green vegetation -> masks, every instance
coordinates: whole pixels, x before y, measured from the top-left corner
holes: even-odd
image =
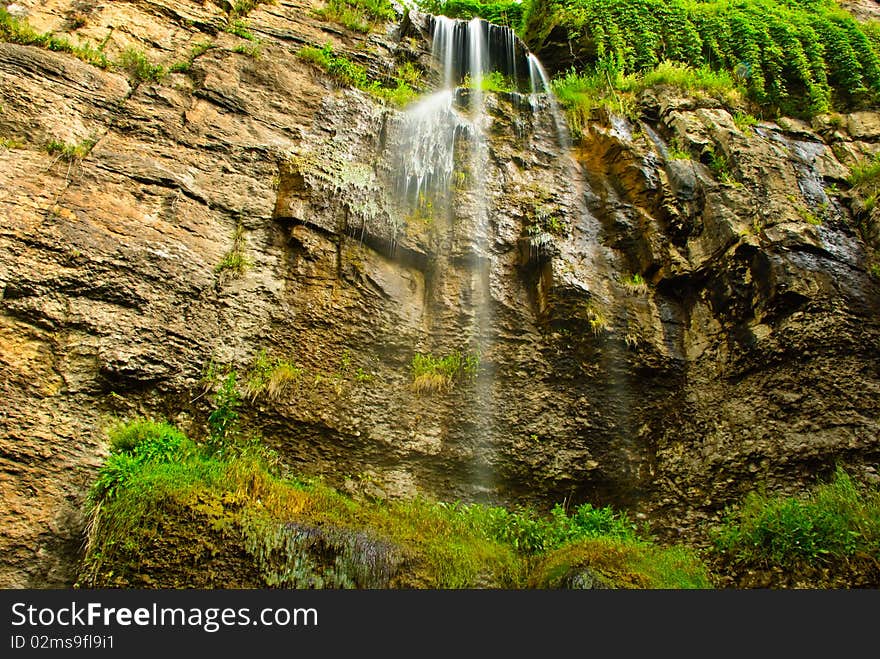
[[[688,551],[678,548],[663,549],[640,537],[625,514],[584,504],[569,512],[557,505],[547,517],[527,508],[512,510],[481,505],[447,504],[422,498],[384,502],[358,502],[342,495],[318,480],[284,477],[279,457],[255,439],[245,440],[229,410],[233,406],[218,393],[214,403],[227,411],[211,422],[223,439],[219,442],[196,443],[168,423],[144,419],[114,424],[109,431],[111,452],[90,491],[91,519],[80,586],[126,585],[141,578],[147,583],[174,574],[179,587],[186,587],[201,576],[199,560],[189,563],[179,557],[189,551],[249,556],[261,585],[297,587],[378,587],[453,588],[486,586],[513,588],[557,586],[563,571],[575,576],[585,570],[600,574],[612,587],[701,588],[709,586],[706,568]],[[329,563],[313,552],[334,552]]]
[[[753,133],[753,126],[758,123],[758,119],[751,114],[740,112],[736,112],[733,117],[734,123],[739,130],[748,136]]]
[[[32,45],[58,52],[66,52],[85,62],[104,69],[108,68],[112,64],[100,48],[94,48],[89,44],[73,44],[65,38],[57,37],[49,33],[38,33],[31,28],[25,20],[13,18],[4,7],[0,7],[0,41],[4,41],[24,45]]]
[[[175,63],[169,68],[170,72],[188,73],[191,69],[195,59],[202,55],[210,49],[218,47],[214,44],[206,41],[207,42],[198,42],[192,46],[188,59],[184,61]]]
[[[516,86],[514,82],[499,71],[493,71],[480,78],[480,84],[479,89],[484,92],[511,92],[515,90]],[[462,83],[464,87],[475,89],[476,85],[468,74]]]
[[[730,160],[724,152],[710,148],[711,149],[707,149],[708,161],[708,167],[712,172],[722,183],[733,184],[737,183],[733,175]]]
[[[668,155],[671,160],[692,160],[692,155],[689,149],[682,145],[681,141],[677,138],[672,140],[668,148]]]
[[[858,485],[844,469],[837,467],[831,481],[817,485],[810,494],[797,497],[772,496],[762,492],[750,492],[737,510],[728,510],[724,522],[714,535],[715,548],[728,561],[736,565],[767,567],[797,568],[806,564],[831,564],[846,561],[859,555],[880,560],[880,488]]]
[[[262,44],[258,42],[251,44],[239,44],[233,48],[233,52],[251,57],[259,60]]]
[[[378,23],[386,22],[394,19],[396,15],[389,0],[327,0],[326,5],[320,9],[312,10],[314,15],[323,20],[338,23],[354,31],[366,34],[374,30]]]
[[[456,352],[441,358],[436,357],[431,354],[416,353],[411,361],[412,387],[418,393],[447,392],[457,380],[470,379],[476,377],[479,365],[479,357],[475,355]]]
[[[256,38],[250,30],[247,20],[239,18],[231,18],[223,28],[225,32],[232,34],[246,40],[252,41],[256,41]]]
[[[425,11],[437,15],[443,15],[453,18],[468,19],[479,17],[496,24],[508,26],[515,29],[519,27],[523,19],[526,3],[513,0],[503,0],[492,2],[482,2],[478,0],[419,0],[417,5]]]
[[[245,392],[252,402],[263,393],[272,400],[277,400],[293,385],[300,381],[304,374],[304,370],[287,360],[276,357],[270,359],[266,354],[265,350],[261,350],[247,371],[246,375]]]
[[[625,589],[707,589],[713,586],[700,560],[689,550],[677,547],[661,548],[637,539],[612,539],[604,536],[568,544],[550,553],[536,565],[529,578],[529,586],[537,588],[584,587],[611,587]]]
[[[580,135],[595,109],[600,108],[636,119],[636,95],[647,88],[665,85],[674,87],[694,97],[711,97],[727,105],[734,106],[742,102],[741,94],[733,78],[724,71],[715,71],[705,66],[696,69],[684,64],[665,61],[649,71],[624,74],[621,69],[603,60],[594,68],[579,72],[572,69],[552,81],[553,90],[566,112],[569,124],[576,136]]]
[[[642,275],[638,273],[634,273],[629,277],[623,280],[623,284],[627,291],[633,294],[643,294],[647,292],[648,286]]]
[[[69,163],[78,162],[86,158],[96,143],[95,139],[88,139],[75,144],[70,144],[54,140],[49,141],[45,146],[45,150],[51,155],[55,156],[59,159]]]
[[[532,50],[540,52],[553,28],[562,27],[570,37],[568,46],[576,59],[608,67],[625,75],[637,72],[649,72],[666,60],[697,69],[703,67],[732,76],[745,89],[752,100],[775,113],[810,115],[826,112],[833,106],[854,107],[875,101],[880,90],[880,61],[874,46],[877,42],[875,27],[866,28],[831,0],[792,0],[784,3],[768,0],[534,0],[527,7],[521,34]]]
[[[20,141],[13,138],[0,137],[0,148],[9,150],[23,148],[25,145],[25,143]]]
[[[806,222],[813,225],[818,226],[822,224],[822,218],[815,214],[805,207],[798,207],[797,210],[798,215]]]
[[[127,49],[120,57],[116,65],[125,70],[137,81],[148,81],[159,82],[167,73],[166,68],[160,65],[155,65],[150,62],[142,52],[134,49]]]
[[[243,225],[238,221],[232,235],[232,244],[230,248],[224,255],[220,262],[216,265],[214,270],[216,274],[228,273],[235,278],[240,277],[250,267],[251,263],[244,253],[245,242]]]
[[[361,89],[394,105],[403,106],[416,98],[417,93],[413,86],[419,84],[422,74],[413,64],[407,63],[397,66],[392,80],[385,83],[369,79],[365,68],[343,56],[335,54],[329,42],[320,49],[312,46],[303,47],[298,53],[299,57],[314,64],[336,79],[339,83]]]

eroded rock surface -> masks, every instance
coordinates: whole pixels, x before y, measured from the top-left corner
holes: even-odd
[[[402,60],[429,65],[429,46],[419,14],[372,35],[357,35],[310,15],[310,3],[287,0],[257,6],[247,17],[249,31],[260,40],[258,57],[241,51],[254,43],[224,31],[229,17],[214,3],[113,2],[91,9],[74,30],[73,2],[17,2],[35,29],[67,30],[116,56],[133,46],[164,66],[191,60],[189,68],[151,83],[31,46],[0,44],[0,135],[11,147],[0,149],[0,369],[5,404],[0,411],[1,584],[7,587],[71,585],[81,545],[85,491],[105,453],[105,424],[138,414],[168,417],[199,438],[211,406],[200,380],[211,362],[246,371],[262,353],[296,363],[303,376],[277,398],[258,393],[243,410],[244,421],[296,468],[374,497],[428,494],[442,498],[548,505],[564,499],[622,506],[650,520],[657,532],[678,539],[760,482],[789,493],[811,484],[840,460],[865,477],[877,477],[880,383],[876,221],[847,194],[849,167],[880,149],[880,118],[874,113],[853,113],[841,124],[760,123],[744,134],[722,106],[657,89],[641,98],[639,121],[598,114],[574,149],[562,148],[549,108],[516,94],[489,94],[485,192],[467,175],[468,137],[459,142],[463,176],[454,182],[451,203],[420,214],[403,208],[394,194],[395,133],[402,113],[362,91],[344,88],[295,54],[302,45],[327,43],[380,76]],[[442,393],[414,391],[410,366],[415,353],[440,355],[479,352],[479,372]],[[240,276],[220,266],[235,242],[249,265]],[[46,152],[52,141],[88,146],[81,157]],[[672,141],[691,159],[672,158]]]

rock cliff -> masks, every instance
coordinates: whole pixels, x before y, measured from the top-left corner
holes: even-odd
[[[279,0],[239,15],[226,3],[136,0],[93,6],[64,0],[22,1],[6,8],[40,32],[69,33],[72,42],[100,44],[107,58],[167,67],[164,77],[135,66],[99,68],[70,53],[0,42],[0,366],[4,403],[0,412],[1,586],[62,587],[73,583],[83,536],[84,493],[106,451],[104,428],[112,419],[143,415],[170,418],[198,438],[210,409],[205,373],[222,366],[246,373],[272,357],[296,366],[297,380],[275,395],[255,390],[242,411],[245,422],[296,469],[373,497],[431,496],[508,504],[594,501],[629,509],[662,536],[681,539],[757,484],[793,493],[842,462],[870,481],[880,457],[880,276],[878,272],[878,209],[867,209],[847,184],[851,166],[880,151],[880,114],[861,112],[804,123],[782,119],[741,130],[725,103],[657,88],[641,94],[636,118],[597,112],[573,148],[559,136],[549,103],[512,92],[487,93],[487,152],[482,172],[462,168],[448,205],[417,213],[401,208],[393,193],[401,110],[364,91],[344,86],[296,54],[303,46],[328,44],[380,80],[406,61],[432,75],[427,19],[412,11],[366,35],[321,20],[307,0]],[[415,354],[479,356],[476,374],[435,392],[414,389],[411,365]]]

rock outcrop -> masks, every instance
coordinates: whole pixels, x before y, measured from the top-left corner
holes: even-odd
[[[134,47],[151,62],[175,69],[158,81],[24,44],[0,43],[0,293],[0,364],[4,401],[0,414],[1,586],[54,587],[72,584],[82,541],[86,489],[105,453],[105,423],[137,414],[168,417],[198,438],[211,408],[204,377],[211,364],[247,373],[264,354],[296,365],[297,380],[274,397],[256,390],[242,411],[243,420],[296,469],[377,497],[427,495],[511,504],[591,501],[627,508],[669,537],[694,530],[758,483],[793,493],[842,462],[874,480],[880,449],[880,280],[877,273],[877,220],[848,193],[848,170],[860,159],[880,151],[880,115],[864,112],[808,127],[795,121],[762,122],[743,132],[723,104],[659,89],[642,95],[637,119],[598,114],[572,150],[561,144],[551,112],[516,93],[490,94],[485,190],[465,174],[454,182],[454,202],[424,215],[405,211],[394,198],[395,131],[402,113],[364,91],[344,87],[295,54],[304,45],[326,43],[381,77],[403,60],[430,67],[429,48],[419,14],[365,36],[313,17],[308,1],[261,3],[246,16],[249,40],[227,31],[232,17],[216,4],[184,2],[114,2],[85,11],[59,0],[15,4],[36,30],[68,31],[103,47],[112,60]],[[433,393],[414,390],[410,366],[415,354],[478,354],[478,373]],[[673,158],[671,143],[691,158]],[[484,202],[489,225],[478,220]]]

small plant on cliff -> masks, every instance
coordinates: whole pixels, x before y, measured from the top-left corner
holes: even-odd
[[[299,57],[316,65],[344,84],[357,87],[366,87],[369,83],[365,69],[361,66],[352,62],[343,56],[337,55],[329,43],[320,48],[309,46],[304,47],[297,52]]]
[[[135,49],[130,48],[124,51],[118,60],[117,65],[126,71],[137,81],[158,82],[167,75],[167,70],[164,66],[152,64],[143,53]]]
[[[648,286],[643,276],[638,273],[634,273],[629,277],[625,278],[622,282],[627,292],[634,295],[647,293],[648,289]]]
[[[751,114],[740,112],[736,112],[733,117],[734,123],[739,130],[748,136],[754,133],[753,128],[758,122],[758,119]]]
[[[314,10],[313,15],[326,21],[338,23],[356,32],[367,33],[373,30],[378,23],[394,20],[396,14],[389,0],[328,0],[324,7]]]
[[[240,221],[236,225],[232,237],[232,245],[214,269],[217,274],[227,273],[234,278],[242,276],[251,264],[250,260],[244,255],[244,228]]]
[[[843,468],[838,467],[829,482],[819,484],[809,495],[794,497],[773,496],[760,492],[750,492],[738,509],[728,509],[724,522],[714,533],[715,549],[729,561],[735,564],[765,568],[776,566],[793,568],[805,564],[827,564],[848,560],[861,554],[880,562],[880,488],[858,484]]]
[[[63,37],[57,37],[50,33],[37,33],[25,20],[12,17],[5,7],[0,7],[0,41],[36,46],[57,52],[66,52],[83,61],[103,69],[109,68],[110,64],[109,60],[100,48],[94,48],[88,43],[75,45]]]
[[[261,350],[247,370],[245,385],[245,395],[253,401],[262,394],[273,400],[280,398],[289,388],[301,380],[305,370],[298,367],[291,362],[277,357],[269,358],[264,350]]]
[[[208,434],[207,443],[210,448],[216,452],[220,451],[234,439],[238,431],[239,410],[241,402],[237,387],[237,371],[231,371],[222,381],[212,400],[214,407],[208,418]]]
[[[97,478],[90,492],[91,500],[97,501],[113,496],[120,487],[124,487],[137,473],[145,462],[165,462],[177,458],[183,444],[186,440],[185,436],[176,428],[167,423],[140,418],[127,422],[120,422],[111,427],[108,432],[109,443],[111,454],[99,470]]]
[[[412,381],[412,387],[418,393],[431,393],[448,391],[458,379],[470,379],[476,376],[479,365],[479,358],[475,355],[456,352],[443,357],[436,357],[431,354],[424,354],[418,353],[414,355],[411,363]]]
[[[52,140],[45,144],[45,148],[48,154],[55,156],[57,160],[62,160],[69,163],[78,162],[86,158],[96,143],[95,139],[87,139],[75,144],[70,144],[56,140]]]

